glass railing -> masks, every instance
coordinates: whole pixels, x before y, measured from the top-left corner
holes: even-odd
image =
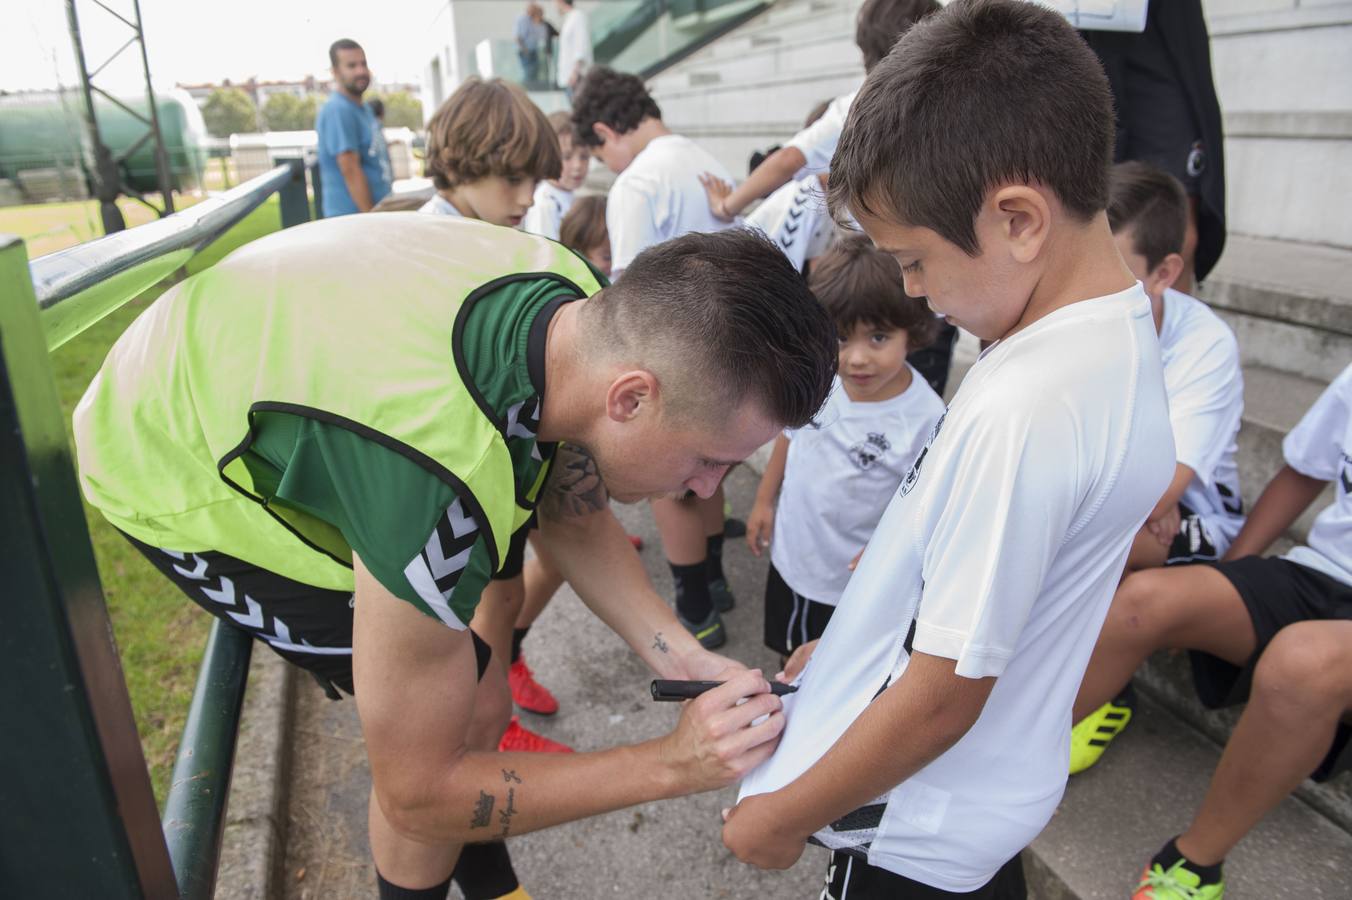
[[[687,56],[771,5],[776,0],[606,0],[588,10],[595,63],[648,77]],[[527,72],[513,39],[485,39],[476,46],[476,68],[482,77],[499,77],[521,84],[532,92],[560,90],[555,82],[556,68],[553,53],[557,42],[551,42],[548,51],[540,53],[534,73]]]

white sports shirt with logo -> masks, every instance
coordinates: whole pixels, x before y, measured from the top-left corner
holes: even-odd
[[[787,585],[799,595],[826,605],[836,605],[850,577],[849,562],[865,547],[887,505],[944,412],[944,403],[919,373],[911,367],[912,383],[901,395],[879,402],[852,402],[838,377],[827,402],[812,424],[786,433],[790,440],[786,469],[774,523],[771,559]]]
[[[788,723],[776,753],[742,782],[742,796],[778,790],[816,763],[887,684],[903,676],[910,658],[904,644],[914,621],[913,650],[953,660],[960,677],[998,679],[976,724],[959,742],[911,778],[814,835],[818,842],[866,858],[869,863],[944,890],[967,893],[980,887],[1042,830],[1061,798],[1067,777],[1072,704],[1134,536],[1172,476],[1175,460],[1157,338],[1148,299],[1138,284],[1127,291],[1065,306],[988,349],[969,372],[930,443],[886,510],[794,695],[784,699]]]
[[[1238,346],[1232,331],[1204,302],[1169,288],[1164,295],[1164,316],[1159,336],[1162,361],[1178,463],[1186,465],[1195,473],[1180,501],[1199,516],[1218,554],[1222,556],[1245,523],[1236,459],[1238,434],[1243,411],[1243,385]]]
[[[748,224],[760,230],[779,246],[794,267],[801,272],[806,261],[814,258],[825,252],[834,233],[834,224],[828,211],[825,194],[818,176],[813,175],[781,186],[745,218]]]
[[[1310,530],[1306,545],[1293,548],[1284,558],[1319,571],[1345,584],[1352,585],[1352,365],[1348,365],[1329,386],[1284,440],[1283,449],[1287,464],[1300,473],[1312,478],[1333,482],[1335,501],[1319,514]]]
[[[552,184],[547,180],[541,180],[536,187],[532,205],[525,215],[521,226],[524,231],[544,236],[557,241],[560,235],[560,228],[562,220],[570,208],[575,198],[574,192],[565,190]]]

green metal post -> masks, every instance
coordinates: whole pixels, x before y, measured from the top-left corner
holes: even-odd
[[[0,894],[17,897],[171,898],[177,891],[97,573],[23,242],[14,236],[0,234],[0,510],[0,586],[0,720],[6,724],[0,748]]]
[[[245,632],[217,620],[211,629],[180,745],[165,808],[163,826],[182,900],[212,900],[239,724],[252,647],[252,638]]]
[[[280,188],[279,199],[281,222],[283,228],[310,221],[310,207],[306,184],[306,172],[303,160],[299,158],[282,158],[275,160],[278,164],[291,166],[291,180]]]

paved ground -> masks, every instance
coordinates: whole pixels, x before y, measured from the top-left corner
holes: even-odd
[[[719,810],[731,803],[732,790],[661,803],[654,803],[511,840],[513,859],[524,886],[539,900],[610,897],[676,898],[817,897],[821,882],[825,851],[809,847],[797,867],[784,873],[763,873],[740,864],[723,848],[719,836]],[[366,835],[365,812],[370,779],[353,702],[329,702],[308,679],[298,679],[283,882],[287,900],[373,897],[375,888]],[[538,677],[560,698],[561,712],[549,720],[525,715],[528,726],[584,751],[652,738],[666,732],[677,718],[676,708],[647,700],[647,685],[652,676],[641,662],[565,588],[543,615],[526,642],[526,654]],[[754,665],[774,666],[777,658],[759,643],[765,563],[752,557],[741,541],[729,541],[724,564],[739,605],[726,618],[732,639],[721,652]],[[646,506],[616,508],[627,528],[647,541],[642,557],[660,593],[670,597],[671,583]],[[753,496],[757,477],[743,467],[732,474],[727,485],[734,508],[745,514]]]

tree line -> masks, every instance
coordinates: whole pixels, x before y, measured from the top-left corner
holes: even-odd
[[[208,133],[214,137],[227,137],[231,134],[273,131],[308,130],[314,127],[319,98],[314,94],[301,98],[291,94],[273,94],[259,109],[246,91],[232,87],[215,89],[208,97],[201,109]],[[419,131],[423,127],[422,102],[410,93],[401,91],[387,94],[368,94],[365,101],[379,98],[385,104],[385,127],[406,127]]]

